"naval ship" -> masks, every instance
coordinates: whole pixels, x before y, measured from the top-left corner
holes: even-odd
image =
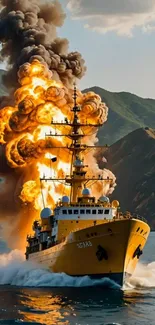
[[[66,148],[72,155],[70,174],[62,178],[46,178],[46,176],[40,179],[41,182],[54,181],[62,181],[70,187],[70,196],[64,195],[55,205],[53,209],[45,206],[41,212],[39,221],[34,221],[33,226],[34,235],[27,236],[26,259],[30,261],[38,263],[42,266],[47,267],[50,271],[58,273],[65,273],[71,276],[88,276],[92,278],[108,278],[113,280],[121,286],[133,274],[150,232],[150,228],[145,219],[127,212],[123,214],[120,211],[120,203],[116,200],[110,201],[109,197],[103,195],[98,199],[91,194],[91,189],[96,182],[110,182],[110,178],[104,179],[100,174],[98,177],[94,176],[90,178],[87,176],[88,172],[88,166],[86,166],[83,159],[85,151],[93,147],[81,143],[82,134],[81,129],[88,127],[88,123],[80,123],[78,116],[81,108],[77,104],[77,94],[75,86],[74,91],[74,103],[72,111],[73,117],[72,122],[67,120],[67,126],[71,128],[68,136],[71,140],[71,145]],[[94,127],[94,124],[89,124],[90,127]]]

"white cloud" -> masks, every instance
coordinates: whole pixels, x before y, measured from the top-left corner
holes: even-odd
[[[155,30],[155,0],[67,0],[67,8],[71,11],[72,19],[83,19],[85,27],[97,31],[101,33],[105,33],[113,31],[120,35],[132,36],[133,30],[135,27],[139,27],[145,32],[149,32]]]

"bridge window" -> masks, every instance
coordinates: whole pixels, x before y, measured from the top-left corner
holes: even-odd
[[[81,209],[80,212],[80,214],[85,214],[85,210],[83,209]]]
[[[107,214],[109,214],[109,209],[106,209],[104,213]]]
[[[78,214],[79,212],[79,210],[74,210],[74,214]]]
[[[64,214],[67,214],[67,210],[62,210],[63,215]]]
[[[92,214],[96,214],[96,210],[92,210]]]
[[[91,210],[89,209],[90,210],[86,210],[86,214],[91,214]]]
[[[140,229],[140,228],[139,226],[136,231],[137,233]]]
[[[72,213],[72,210],[68,210],[68,212],[71,216]]]
[[[99,209],[98,212],[98,214],[103,214],[103,209]]]

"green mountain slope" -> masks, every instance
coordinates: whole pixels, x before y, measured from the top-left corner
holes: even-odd
[[[116,176],[117,184],[116,188],[111,197],[111,199],[118,199],[121,204],[121,209],[123,212],[127,210],[138,214],[145,217],[149,222],[153,230],[155,230],[155,130],[146,128],[146,129],[141,128],[132,132],[114,144],[109,147],[104,154],[108,162],[106,168],[110,169]],[[103,164],[100,157],[99,161],[101,168]]]
[[[104,126],[100,129],[98,135],[101,144],[105,143],[111,144],[115,142],[124,136],[136,129],[143,127],[148,126],[155,129],[155,100],[151,99],[144,99],[137,96],[133,94],[125,92],[115,93],[110,92],[103,89],[99,87],[93,87],[85,90],[86,91],[93,91],[100,95],[102,99],[107,105],[109,107],[109,111],[108,120]]]

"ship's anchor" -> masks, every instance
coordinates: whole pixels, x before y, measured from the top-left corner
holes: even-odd
[[[98,247],[98,249],[96,253],[96,255],[99,261],[102,261],[103,259],[108,260],[108,255],[105,249],[100,245],[98,245],[97,249]]]
[[[136,249],[133,255],[133,259],[134,258],[137,256],[138,260],[140,257],[143,253],[141,249],[141,245],[139,245]]]

